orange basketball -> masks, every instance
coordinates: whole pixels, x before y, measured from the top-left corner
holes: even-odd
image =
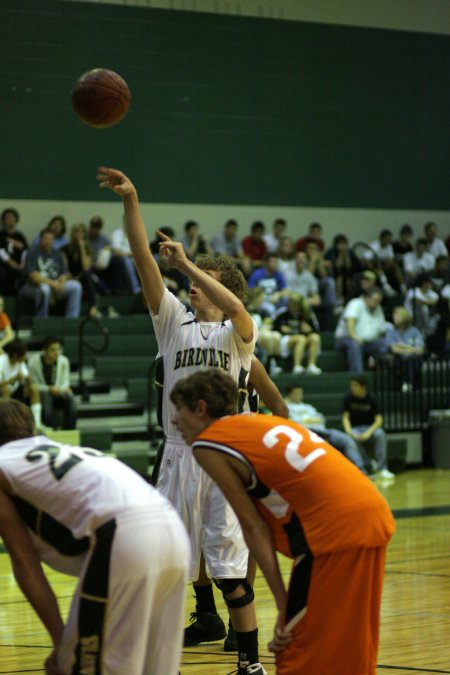
[[[131,96],[127,83],[121,76],[112,70],[97,68],[84,73],[76,82],[71,95],[73,108],[78,116],[87,124],[96,128],[105,128],[110,127],[120,122],[128,112]]]

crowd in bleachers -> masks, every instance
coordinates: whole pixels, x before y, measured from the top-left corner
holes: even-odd
[[[187,221],[180,238],[189,257],[194,260],[200,254],[226,254],[232,258],[246,277],[249,289],[247,303],[260,327],[259,355],[272,374],[287,369],[295,373],[320,374],[321,332],[335,330],[335,348],[346,355],[349,370],[359,372],[387,355],[416,364],[426,351],[439,354],[448,353],[450,348],[450,269],[449,258],[450,236],[444,241],[439,235],[437,226],[431,222],[425,224],[422,232],[415,232],[407,223],[400,228],[397,237],[385,228],[371,244],[349,241],[345,234],[337,234],[328,246],[320,223],[313,222],[301,236],[290,236],[287,221],[278,217],[268,229],[262,221],[254,221],[247,234],[240,235],[238,223],[230,218],[221,230],[208,240],[196,221]],[[76,222],[67,232],[65,218],[56,214],[30,243],[17,227],[20,213],[9,207],[1,215],[0,246],[0,294],[15,295],[28,306],[33,316],[44,317],[59,306],[66,317],[78,317],[84,306],[91,316],[99,316],[98,299],[103,294],[139,294],[141,290],[123,225],[108,237],[104,234],[102,216],[93,216],[88,225]],[[159,263],[166,286],[188,304],[189,281],[158,256],[158,238],[157,233],[149,244]],[[416,365],[412,365],[405,383],[413,385]],[[162,229],[176,240],[175,230],[167,227]],[[0,341],[5,329],[2,323]]]

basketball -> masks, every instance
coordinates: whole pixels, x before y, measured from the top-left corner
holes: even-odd
[[[89,125],[96,128],[105,128],[114,126],[122,120],[128,112],[131,96],[127,83],[121,76],[112,70],[97,68],[84,73],[76,82],[71,95],[73,108],[80,119]]]

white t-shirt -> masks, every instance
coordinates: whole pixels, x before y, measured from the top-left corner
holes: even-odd
[[[379,306],[371,312],[367,307],[363,297],[358,297],[349,301],[340,317],[335,334],[336,338],[350,337],[347,326],[347,319],[355,319],[355,332],[358,337],[365,342],[369,342],[375,340],[385,333],[388,326],[386,322],[382,308]]]
[[[29,377],[29,371],[27,366],[25,362],[18,362],[15,364],[11,364],[9,357],[5,352],[4,354],[0,354],[0,383],[4,382],[17,375],[22,374],[24,379]],[[20,386],[20,382],[16,380],[11,386],[11,391],[13,392]]]

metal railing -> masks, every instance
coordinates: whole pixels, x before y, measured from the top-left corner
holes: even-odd
[[[428,428],[430,411],[450,408],[450,357],[431,358],[418,362],[415,366],[399,359],[379,363],[374,372],[374,393],[377,399],[384,422],[384,428],[388,431],[423,431]]]
[[[83,401],[89,401],[89,396],[86,381],[83,373],[85,362],[85,350],[97,355],[105,352],[109,345],[110,332],[107,326],[99,319],[95,317],[86,316],[80,323],[78,335],[78,387]],[[103,341],[99,347],[92,345],[85,336],[85,332],[86,326],[90,323],[94,324],[98,329],[98,333],[89,335],[90,338],[103,337]]]

